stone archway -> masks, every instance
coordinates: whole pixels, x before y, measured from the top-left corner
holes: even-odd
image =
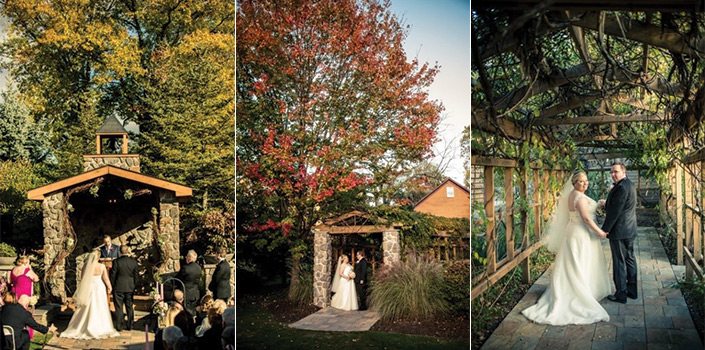
[[[332,267],[332,235],[349,234],[363,234],[382,233],[382,243],[383,265],[390,265],[400,261],[400,242],[399,233],[396,225],[390,225],[384,220],[359,211],[351,212],[325,221],[316,225],[312,230],[314,234],[314,255],[313,278],[313,304],[319,307],[326,307],[330,305],[330,290]]]

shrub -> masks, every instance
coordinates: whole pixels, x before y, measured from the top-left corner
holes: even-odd
[[[443,268],[440,263],[410,254],[406,260],[385,269],[378,271],[372,282],[370,294],[370,306],[378,311],[381,317],[388,320],[407,318],[416,318],[433,316],[447,312],[449,308],[448,303],[444,296],[445,283],[443,275]]]
[[[10,245],[6,243],[0,243],[0,257],[16,257],[17,255],[15,248]]]
[[[454,261],[451,261],[444,264],[444,272],[445,286],[444,297],[448,302],[451,312],[460,315],[469,315],[470,307],[470,288],[469,265],[469,260],[458,260]]]

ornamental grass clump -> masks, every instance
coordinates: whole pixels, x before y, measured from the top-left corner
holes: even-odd
[[[371,307],[378,312],[383,319],[394,320],[411,318],[415,319],[431,317],[446,313],[449,309],[448,302],[444,296],[445,284],[443,273],[443,267],[441,263],[428,259],[420,258],[413,254],[409,254],[405,260],[398,263],[377,273],[371,286],[370,301]]]

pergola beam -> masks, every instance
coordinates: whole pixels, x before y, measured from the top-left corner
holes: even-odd
[[[591,124],[604,124],[617,123],[640,122],[660,121],[661,122],[666,121],[665,117],[657,114],[655,115],[631,114],[627,115],[609,115],[587,116],[583,116],[567,118],[542,118],[534,120],[535,125],[553,126],[560,125]]]
[[[573,138],[573,139],[577,144],[596,141],[615,141],[620,139],[612,135],[590,135],[588,136],[582,136]]]
[[[625,158],[623,152],[604,152],[602,153],[598,153],[580,154],[579,157],[588,160],[601,160],[610,159]]]
[[[692,56],[705,55],[705,40],[701,39],[697,40],[688,40],[686,36],[682,33],[654,25],[645,23],[622,16],[618,20],[613,15],[605,19],[604,28],[604,33],[613,36],[622,37],[631,40],[668,50],[680,54],[684,54]],[[599,15],[596,13],[588,13],[580,20],[571,23],[574,25],[593,30],[599,30]]]
[[[565,112],[585,105],[599,99],[599,96],[575,96],[570,98],[566,101],[549,107],[542,110],[538,118],[545,118],[552,117]]]
[[[564,10],[568,9],[579,10],[631,11],[691,12],[703,12],[703,0],[656,0],[624,1],[602,0],[595,1],[575,0],[558,0],[552,2],[547,8],[550,10]],[[472,2],[472,8],[477,9],[501,9],[524,10],[533,8],[538,5],[545,2],[545,0],[477,0]]]
[[[477,128],[484,131],[492,133],[496,133],[501,135],[505,135],[510,138],[518,140],[524,138],[522,128],[513,121],[506,118],[498,118],[495,122],[491,121],[483,111],[476,110],[472,112],[471,121],[472,128]]]

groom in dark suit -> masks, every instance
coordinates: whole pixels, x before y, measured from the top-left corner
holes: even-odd
[[[626,166],[620,162],[616,162],[612,165],[610,174],[614,182],[614,186],[609,193],[605,205],[606,218],[601,230],[608,232],[613,264],[613,278],[616,289],[615,295],[607,296],[609,300],[626,304],[626,298],[638,299],[637,282],[637,267],[634,252],[634,242],[637,230],[636,209],[637,196],[635,187],[626,176]]]
[[[355,282],[356,292],[359,300],[358,304],[359,306],[359,310],[362,311],[367,309],[366,301],[367,301],[367,259],[366,261],[364,250],[359,250],[356,254],[357,261],[354,268],[355,278]]]
[[[111,271],[111,277],[113,289],[113,297],[115,302],[116,316],[117,320],[116,325],[116,329],[120,332],[123,328],[123,304],[125,305],[127,316],[127,330],[132,329],[134,321],[133,299],[133,295],[135,288],[135,281],[137,274],[137,270],[138,264],[136,260],[130,256],[129,248],[124,244],[120,249],[121,256],[113,261],[113,267]]]

